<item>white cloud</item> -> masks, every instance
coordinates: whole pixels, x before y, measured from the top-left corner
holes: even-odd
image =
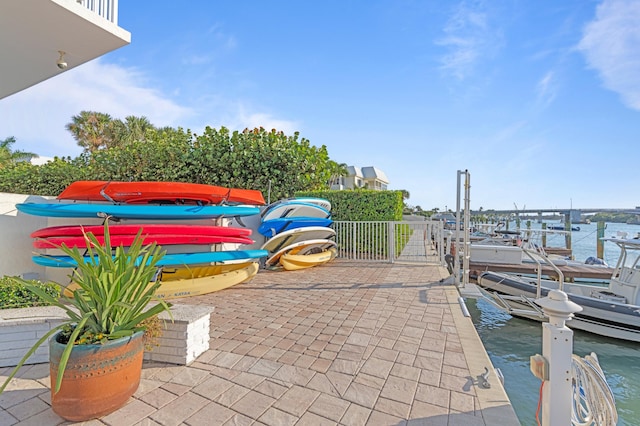
[[[463,80],[470,75],[481,58],[488,55],[499,44],[499,39],[491,29],[488,20],[488,14],[483,9],[482,3],[474,4],[465,1],[457,5],[454,13],[447,22],[444,29],[445,36],[435,43],[445,47],[450,51],[441,58],[441,68],[450,73],[459,80]]]
[[[557,90],[557,85],[554,71],[548,71],[537,84],[537,97],[538,103],[544,107],[548,106],[552,103],[556,96]]]
[[[115,118],[123,118],[128,115],[145,116],[154,124],[160,126],[177,125],[192,113],[191,109],[177,104],[152,88],[145,87],[140,74],[134,70],[123,68],[96,60],[73,69],[6,98],[0,101],[0,137],[16,136],[16,149],[24,150],[47,156],[76,156],[81,150],[64,126],[82,110],[92,110],[106,113]]]
[[[140,71],[96,60],[73,69],[0,101],[0,139],[12,136],[16,137],[15,149],[33,152],[43,156],[76,156],[81,150],[65,127],[72,117],[85,109],[106,113],[115,118],[123,118],[130,115],[147,117],[153,124],[160,127],[167,126],[190,128],[199,133],[206,125],[217,127],[221,126],[239,130],[261,126],[269,130],[275,128],[289,134],[298,129],[296,123],[276,118],[273,114],[257,111],[246,106],[248,102],[225,99],[217,93],[204,93],[197,99],[190,100],[191,105],[180,105],[168,95],[153,88]],[[216,117],[219,122],[212,122],[212,117]]]
[[[248,113],[243,111],[242,107],[238,117],[238,122],[237,129],[251,128],[262,127],[269,131],[275,129],[278,131],[283,131],[285,134],[290,135],[299,130],[296,123],[291,121],[277,119],[266,113]]]
[[[640,24],[640,2],[633,0],[605,0],[597,7],[596,18],[585,27],[583,36],[577,48],[583,52],[590,67],[597,70],[606,88],[619,94],[626,106],[640,111]]]

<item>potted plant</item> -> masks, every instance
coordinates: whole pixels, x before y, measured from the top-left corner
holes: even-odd
[[[29,357],[49,338],[50,352],[51,398],[53,410],[63,418],[73,421],[82,421],[103,416],[121,407],[138,388],[142,368],[144,321],[170,308],[165,302],[154,298],[154,293],[160,285],[159,281],[152,281],[157,271],[156,265],[165,253],[155,242],[144,246],[140,231],[131,246],[126,249],[122,246],[111,248],[108,225],[105,223],[103,244],[91,232],[84,235],[87,247],[85,254],[76,247],[70,248],[64,244],[58,247],[78,265],[69,278],[79,286],[71,296],[54,297],[27,281],[14,277],[45,301],[64,310],[69,319],[48,332],[27,352],[0,388],[0,394]]]

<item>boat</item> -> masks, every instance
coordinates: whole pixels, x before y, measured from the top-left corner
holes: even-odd
[[[190,277],[176,278],[168,273],[168,279],[163,271],[159,279],[161,283],[155,294],[156,298],[167,300],[207,294],[225,289],[248,281],[256,275],[259,269],[258,262],[248,262],[250,263],[237,264],[241,266],[219,272],[200,276],[198,275]],[[78,284],[74,282],[65,287],[64,295],[68,297],[72,297],[74,291],[79,288]]]
[[[546,229],[555,230],[565,231],[565,227],[564,225],[560,225],[548,224]],[[570,227],[571,231],[580,231],[581,228],[578,226],[572,226]]]
[[[300,249],[305,247],[301,247],[299,248],[293,249],[281,256],[279,261],[283,268],[288,271],[304,269],[324,264],[335,258],[337,254],[337,249],[334,247],[314,253],[300,254]]]
[[[545,229],[526,230],[518,231],[520,236],[518,240],[509,241],[500,238],[486,237],[482,240],[472,241],[470,245],[470,262],[474,263],[487,264],[518,265],[534,263],[536,261],[526,254],[527,250],[534,252],[544,257],[547,262],[551,262],[558,266],[602,266],[609,267],[602,261],[596,261],[592,259],[588,262],[582,263],[578,261],[572,260],[570,256],[565,256],[546,252],[555,248],[551,247],[545,247],[542,242],[545,236],[556,235],[566,235],[567,231],[561,231]]]
[[[614,237],[602,239],[620,247],[620,256],[608,283],[601,284],[571,283],[565,282],[561,272],[558,268],[559,281],[541,279],[540,274],[535,277],[489,271],[481,273],[477,279],[478,284],[495,305],[514,315],[543,321],[544,315],[536,300],[547,295],[550,290],[563,290],[571,300],[581,306],[583,310],[575,314],[573,320],[566,322],[569,327],[617,339],[640,342],[640,239],[627,239]]]
[[[327,218],[301,217],[292,217],[286,218],[278,218],[269,220],[262,222],[258,228],[258,232],[266,237],[270,238],[282,232],[299,228],[316,226],[323,227],[330,227],[334,220]]]
[[[166,254],[158,261],[157,266],[171,266],[201,264],[218,262],[237,261],[245,261],[253,259],[259,259],[268,256],[267,250],[230,250],[228,251],[205,252],[183,253],[172,253]],[[32,256],[33,262],[39,265],[47,267],[70,268],[76,267],[78,263],[69,256],[41,254]],[[85,255],[83,260],[86,262],[98,261],[98,259],[89,255]],[[142,260],[138,258],[138,263]]]
[[[251,233],[250,229],[242,228],[202,225],[163,224],[135,225],[122,225],[116,224],[109,227],[110,241],[112,246],[130,246],[139,232],[143,238],[143,244],[149,244],[155,242],[161,245],[175,245],[184,244],[199,245],[229,243],[238,244],[254,244],[253,240],[248,237]],[[104,226],[98,225],[85,226],[81,225],[57,226],[40,229],[32,233],[34,247],[40,249],[58,248],[63,244],[72,247],[87,247],[87,242],[83,233],[92,233],[100,243],[104,244]]]
[[[17,203],[16,208],[23,213],[38,216],[72,218],[102,218],[111,216],[116,218],[125,219],[150,220],[184,220],[209,219],[223,217],[249,216],[259,214],[259,207],[249,206],[205,205],[148,205],[97,203]]]
[[[330,218],[331,214],[329,211],[316,204],[292,200],[273,204],[266,208],[261,215],[261,219],[263,222],[274,219],[281,218],[304,217],[326,218]]]
[[[148,203],[206,204],[233,204],[264,205],[265,201],[261,192],[257,190],[230,188],[204,184],[177,182],[143,181],[131,182],[90,180],[92,181],[75,181],[65,188],[56,198],[63,200],[86,201],[108,201],[114,203],[120,202],[133,204]]]

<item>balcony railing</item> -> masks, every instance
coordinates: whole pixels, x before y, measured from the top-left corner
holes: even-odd
[[[80,4],[95,13],[110,21],[117,26],[118,20],[118,0],[77,0],[77,3]]]

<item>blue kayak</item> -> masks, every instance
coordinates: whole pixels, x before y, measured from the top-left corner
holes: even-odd
[[[111,216],[124,219],[178,220],[191,219],[206,219],[224,216],[247,216],[259,214],[259,207],[248,206],[208,205],[203,206],[193,205],[136,205],[73,203],[24,203],[15,205],[20,212],[37,216],[76,218],[83,218]]]
[[[287,217],[283,218],[278,218],[265,221],[258,227],[258,232],[266,237],[270,238],[281,232],[288,230],[305,227],[315,226],[328,227],[333,223],[333,220],[328,218],[302,217]]]
[[[204,252],[188,253],[179,253],[165,254],[156,265],[160,266],[174,266],[229,261],[259,259],[268,255],[268,250],[239,250],[235,251]],[[39,265],[47,267],[72,268],[78,265],[70,256],[36,255],[32,257],[33,262]],[[94,260],[89,256],[84,256],[84,262],[91,262]]]

